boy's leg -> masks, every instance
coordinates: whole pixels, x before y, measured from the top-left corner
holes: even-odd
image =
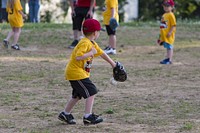
[[[20,48],[18,44],[17,43],[21,32],[21,28],[13,28],[14,34],[13,36],[14,40],[13,38],[13,43],[11,47],[12,48],[16,50],[20,50]]]
[[[10,39],[14,34],[14,28],[11,29],[13,30],[9,32],[6,39],[5,40],[9,41]]]
[[[85,114],[83,118],[83,122],[85,125],[96,124],[103,122],[103,119],[97,115],[92,113],[92,110],[95,96],[94,94],[93,96],[91,96],[86,99],[85,108]]]
[[[91,96],[86,99],[85,106],[85,114],[92,114],[92,110],[95,96],[94,94],[93,96]]]
[[[116,49],[116,35],[109,35],[109,46],[112,46],[110,47]]]
[[[14,35],[14,28],[11,29],[13,30],[9,32],[6,38],[6,39],[3,40],[3,46],[6,48],[8,48],[10,38]]]
[[[13,43],[14,45],[17,44],[19,37],[21,33],[21,28],[14,28],[14,34],[13,38],[14,36]]]
[[[75,81],[70,81],[71,85],[73,89],[72,95],[74,96],[72,97],[77,97],[81,99],[83,97],[85,100],[86,98],[85,105],[85,116],[84,114],[83,120],[84,124],[95,124],[99,123],[103,121],[103,119],[97,115],[93,114],[92,111],[94,100],[95,96],[97,93],[98,92],[96,86],[91,82],[92,81],[88,78],[84,79]],[[70,110],[72,106],[67,106],[66,109],[66,111],[70,111]],[[73,101],[72,104],[74,103]]]
[[[65,122],[69,124],[76,124],[76,122],[72,114],[71,115],[71,111],[74,106],[80,99],[78,97],[76,98],[71,98],[66,105],[65,110],[59,114],[58,119]]]
[[[70,113],[71,113],[71,111],[74,106],[80,99],[78,97],[76,98],[71,98],[66,105],[65,110],[65,112]]]
[[[167,58],[169,58],[169,61],[172,61],[173,53],[173,49],[167,49]]]

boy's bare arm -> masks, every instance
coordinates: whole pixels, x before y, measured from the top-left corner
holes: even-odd
[[[116,63],[105,53],[104,52],[101,56],[103,59],[109,63],[110,63],[110,64],[112,67],[113,69],[116,65]]]
[[[86,53],[82,56],[80,56],[76,57],[76,60],[83,60],[89,57],[93,57],[95,53],[96,54],[97,53],[96,49],[94,47],[91,49],[92,50]]]
[[[20,10],[19,12],[22,16],[22,17],[26,19],[27,15],[23,13],[24,12]]]

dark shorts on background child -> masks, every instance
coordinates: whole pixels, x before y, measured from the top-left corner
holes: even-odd
[[[79,97],[81,99],[83,97],[85,99],[96,94],[98,93],[96,92],[98,92],[96,87],[89,78],[85,78],[87,79],[75,80],[70,80],[70,83],[73,89],[72,93],[72,97],[75,98]]]
[[[106,30],[108,35],[115,35],[116,33],[116,31],[113,31],[108,24],[107,26],[106,24]]]
[[[89,10],[89,7],[76,7],[75,10],[75,14],[77,15],[74,16],[73,25],[73,30],[77,30],[81,31],[82,24],[84,19],[92,18],[90,16],[86,16]]]

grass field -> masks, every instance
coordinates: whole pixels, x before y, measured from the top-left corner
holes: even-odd
[[[98,114],[102,114],[102,117],[107,119],[103,123],[96,125],[88,126],[84,126],[82,122],[82,117],[84,113],[84,99],[77,104],[72,112],[78,123],[72,126],[64,124],[57,119],[59,112],[63,110],[65,105],[71,94],[71,88],[68,81],[64,80],[64,72],[65,66],[68,61],[71,50],[66,48],[72,41],[72,34],[71,25],[65,24],[26,24],[23,29],[19,42],[22,50],[18,51],[0,48],[0,133],[200,133],[200,27],[200,23],[178,23],[174,53],[173,65],[160,65],[159,61],[163,59],[166,52],[164,48],[155,44],[159,31],[158,23],[137,23],[121,24],[117,32],[117,46],[118,51],[117,55],[111,57],[115,60],[123,63],[128,73],[128,80],[123,83],[119,83],[115,87],[108,82],[112,75],[112,70],[109,64],[100,58],[94,60],[91,78],[98,88],[99,92],[96,97],[93,111]],[[8,24],[0,24],[0,40],[4,39],[10,29]],[[100,37],[97,41],[103,49],[107,44],[108,38],[106,33],[102,32]]]

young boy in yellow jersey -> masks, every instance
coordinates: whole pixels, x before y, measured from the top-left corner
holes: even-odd
[[[110,27],[109,23],[110,25],[110,20],[112,19],[116,19],[117,22],[119,22],[118,7],[118,0],[105,0],[106,9],[105,10],[103,13],[103,22],[106,27],[106,30],[109,37],[109,45],[104,49],[105,53],[110,54],[116,54],[116,30],[114,30]]]
[[[90,76],[90,71],[92,64],[93,59],[96,57],[100,56],[106,61],[114,68],[116,64],[98,45],[95,41],[98,37],[99,37],[101,28],[100,24],[97,20],[93,19],[88,19],[84,21],[83,25],[83,29],[82,29],[85,36],[77,45],[73,50],[69,61],[67,65],[65,71],[65,76],[67,81],[68,79],[73,89],[72,92],[72,96],[66,105],[65,109],[59,114],[58,119],[65,122],[69,124],[76,124],[76,122],[72,114],[71,113],[72,109],[77,102],[83,97],[85,100],[85,113],[83,117],[83,123],[86,125],[99,123],[103,121],[103,119],[97,115],[92,113],[92,110],[95,96],[97,93],[97,89],[96,87],[89,78]]]
[[[24,14],[22,10],[23,10],[22,6],[21,5],[20,0],[8,0],[7,3],[6,11],[8,12],[8,20],[12,29],[13,30],[9,32],[6,39],[3,40],[3,46],[6,48],[8,48],[10,38],[13,36],[13,42],[11,46],[11,48],[16,50],[20,50],[20,48],[18,44],[17,45],[19,37],[21,33],[21,28],[24,24],[23,22],[23,18],[26,18],[26,14]]]
[[[173,44],[175,40],[176,24],[176,19],[173,13],[174,4],[173,0],[164,0],[163,5],[164,10],[165,12],[162,17],[160,25],[160,37],[158,42],[159,44],[165,46],[163,47],[167,49],[167,52],[166,59],[165,59],[161,61],[160,60],[160,64],[172,64],[173,50]]]

